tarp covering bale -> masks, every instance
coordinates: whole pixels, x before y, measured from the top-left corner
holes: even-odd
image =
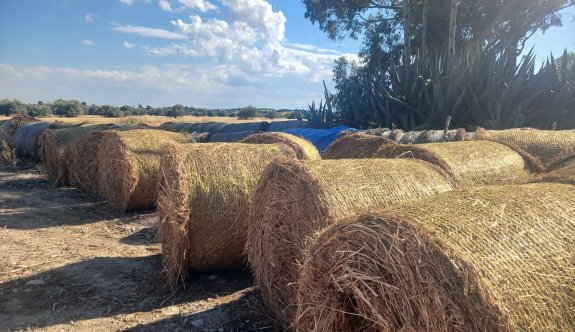
[[[267,129],[267,131],[272,132],[276,132],[285,130],[289,129],[306,128],[307,126],[307,121],[297,120],[288,120],[284,121],[272,121]]]
[[[91,132],[102,131],[114,126],[111,124],[104,124],[102,125],[91,125],[70,127],[58,129],[49,129],[41,132],[38,139],[41,146],[42,156],[42,161],[45,167],[49,179],[55,185],[69,185],[69,162],[71,161],[73,149],[76,143],[85,135]]]
[[[256,122],[236,123],[232,123],[225,125],[221,132],[227,133],[234,132],[243,132],[247,131],[258,132],[265,131],[269,128],[270,123],[266,121],[262,121],[260,122]]]
[[[504,184],[521,184],[531,181],[533,169],[531,164],[521,155],[514,150],[504,145],[495,142],[481,140],[475,141],[437,143],[413,145],[404,145],[398,144],[382,146],[374,155],[375,158],[412,158],[426,161],[439,168],[443,172],[456,179],[460,185],[465,186]]]
[[[520,129],[493,131],[483,131],[482,136],[488,139],[512,146],[516,146],[529,153],[540,160],[546,167],[575,153],[575,132],[563,131],[554,131]]]
[[[297,129],[292,129],[284,130],[283,132],[302,137],[314,144],[320,153],[323,153],[331,143],[335,141],[339,136],[346,132],[351,131],[355,131],[356,129],[350,127],[344,126],[337,127],[326,129],[303,128]]]
[[[550,167],[550,171],[543,175],[542,178],[545,181],[565,183],[575,184],[575,155],[570,158],[555,164]]]
[[[9,143],[10,145],[14,145],[13,136],[18,128],[25,124],[33,122],[38,122],[39,120],[33,117],[26,115],[19,114],[4,122],[0,126],[0,139],[1,139]]]
[[[98,155],[98,167],[99,189],[102,195],[112,207],[122,212],[126,210],[152,208],[156,205],[158,173],[160,168],[161,149],[165,145],[173,142],[180,143],[188,142],[185,134],[151,129],[139,129],[128,131],[110,131],[105,133],[101,140]]]
[[[169,131],[176,132],[180,132],[182,128],[188,125],[190,125],[190,123],[180,122],[164,122],[166,123],[162,123],[159,127],[159,129]]]
[[[352,132],[351,134],[343,135],[339,137],[336,141],[329,145],[327,149],[323,152],[322,157],[324,159],[352,159],[371,158],[383,145],[390,144],[396,144],[396,143],[384,137]]]
[[[246,131],[248,132],[242,132],[220,133],[216,133],[210,136],[209,141],[210,142],[236,142],[241,140],[255,133],[256,132],[250,131]]]
[[[312,143],[300,137],[286,133],[274,132],[269,132],[265,133],[259,133],[251,135],[240,141],[241,143],[256,144],[282,144],[286,145],[293,150],[297,158],[303,160],[317,160],[321,158],[317,149]]]
[[[202,144],[169,145],[164,150],[161,162],[158,199],[159,233],[163,246],[165,269],[169,283],[173,286],[183,281],[189,271],[207,271],[236,268],[244,266],[243,249],[245,245],[247,229],[246,218],[252,198],[252,193],[263,170],[274,159],[281,156],[295,158],[293,151],[281,144],[247,144],[206,143]]]
[[[426,163],[418,160],[394,159],[363,159],[343,160],[321,160],[304,162],[296,160],[276,160],[269,165],[259,180],[251,208],[246,249],[247,258],[266,306],[272,310],[281,325],[287,326],[291,321],[295,312],[295,289],[290,285],[297,280],[297,262],[302,260],[301,251],[307,237],[326,226],[336,217],[342,217],[370,209],[390,206],[423,198],[454,189],[453,185]]]
[[[446,193],[428,199],[334,224],[309,243],[298,280],[298,314],[294,324],[296,331],[575,331],[575,203],[575,189],[572,185],[544,183],[514,186],[493,186]]]
[[[13,144],[16,151],[16,155],[20,158],[35,161],[41,161],[41,147],[38,143],[38,135],[44,130],[53,126],[53,124],[48,122],[30,122],[32,123],[27,123],[19,127],[14,134],[13,139]]]

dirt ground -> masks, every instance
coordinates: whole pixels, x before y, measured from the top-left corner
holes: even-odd
[[[164,286],[162,271],[161,245],[155,241],[156,214],[152,211],[133,213],[120,217],[103,202],[96,202],[75,188],[52,188],[40,166],[14,168],[0,167],[0,331],[26,330],[39,331],[276,331],[254,288],[250,273],[244,270],[197,274],[190,279],[185,286],[174,291]]]

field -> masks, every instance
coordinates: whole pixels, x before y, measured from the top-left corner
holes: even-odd
[[[155,239],[156,215],[153,211],[132,213],[120,217],[103,202],[96,202],[74,188],[54,188],[48,182],[40,165],[24,169],[0,168],[0,253],[0,324],[0,331],[24,330],[61,331],[119,331],[273,331],[274,328],[253,289],[253,281],[249,272],[243,270],[192,275],[185,287],[174,291],[164,286],[162,271],[161,246]]]

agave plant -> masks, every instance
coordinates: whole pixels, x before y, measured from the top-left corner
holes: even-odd
[[[306,119],[310,128],[325,129],[337,126],[340,122],[338,115],[333,110],[333,96],[327,89],[324,81],[324,92],[325,102],[320,100],[319,106],[316,107],[315,101],[308,105],[308,110],[296,110],[295,113],[298,120]]]

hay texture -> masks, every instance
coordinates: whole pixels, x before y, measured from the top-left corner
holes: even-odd
[[[320,155],[316,147],[312,143],[305,139],[291,134],[275,132],[269,132],[267,133],[260,133],[251,135],[240,141],[241,143],[254,144],[282,144],[287,146],[294,151],[297,158],[303,160],[316,160],[321,159]]]
[[[187,143],[187,138],[185,134],[151,129],[140,129],[128,131],[106,131],[101,139],[98,151],[98,186],[101,194],[111,206],[121,212],[128,210],[152,208],[156,206],[158,173],[160,168],[161,150],[163,146],[169,143]]]
[[[300,272],[298,291],[298,313],[294,326],[297,331],[575,331],[575,204],[575,189],[572,185],[546,183],[512,186],[493,186],[445,193],[432,198],[374,214],[357,217],[332,225],[309,243]]]
[[[395,159],[363,159],[343,160],[322,160],[305,162],[294,160],[277,160],[271,163],[260,178],[251,209],[246,248],[247,258],[266,306],[271,309],[280,323],[285,326],[289,325],[295,314],[295,290],[292,284],[297,280],[297,262],[302,260],[301,251],[308,237],[328,225],[337,217],[342,217],[376,208],[386,207],[427,197],[454,189],[445,178],[426,163],[417,160]]]
[[[190,270],[195,272],[237,268],[244,266],[243,250],[246,240],[247,229],[246,218],[252,198],[253,191],[262,172],[271,161],[279,157],[295,157],[292,150],[281,144],[248,144],[205,143],[201,144],[171,145],[166,147],[161,161],[158,199],[159,233],[163,243],[164,261],[169,283],[173,286],[184,280]]]
[[[358,132],[370,135],[384,137],[402,144],[414,144],[431,143],[450,142],[471,140],[475,139],[475,132],[467,132],[463,129],[453,129],[446,132],[442,130],[432,130],[414,131],[404,132],[400,130],[391,130],[388,128],[377,128],[361,131]]]
[[[39,134],[38,139],[42,153],[42,161],[45,167],[49,179],[54,185],[63,186],[69,184],[69,164],[72,160],[73,150],[76,143],[86,134],[93,132],[106,130],[114,126],[110,124],[93,125],[69,127],[65,128],[44,130]]]
[[[490,131],[482,131],[482,137],[502,143],[513,147],[517,147],[532,155],[539,160],[546,167],[575,154],[575,132],[563,131],[551,131],[528,129],[512,129],[514,130]]]
[[[6,165],[10,164],[16,160],[16,156],[14,148],[6,141],[2,139],[0,139],[0,165]]]
[[[532,180],[533,167],[524,157],[514,150],[502,144],[490,141],[479,140],[481,141],[450,142],[412,145],[383,145],[373,157],[380,158],[412,158],[426,161],[434,165],[439,171],[456,180],[459,185],[466,187],[484,185],[511,184],[519,184],[526,183]]]
[[[570,158],[555,164],[550,167],[550,171],[541,176],[542,180],[552,182],[566,183],[575,184],[575,155]]]
[[[395,144],[395,142],[381,136],[369,135],[362,133],[351,133],[342,135],[335,141],[329,145],[327,149],[323,152],[322,157],[324,159],[355,159],[370,158],[383,146],[389,144]]]

